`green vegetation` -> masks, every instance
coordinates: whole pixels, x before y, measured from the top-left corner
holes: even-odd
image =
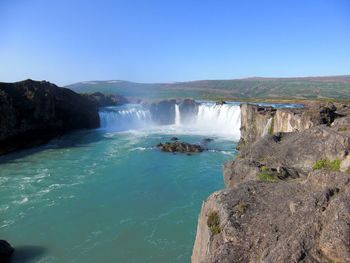
[[[341,161],[339,159],[331,160],[323,159],[321,159],[317,161],[316,162],[313,166],[313,170],[324,170],[339,171],[340,167],[340,165]]]
[[[273,135],[274,131],[274,117],[272,117],[271,124],[268,131],[268,134]]]
[[[277,181],[277,178],[272,174],[268,172],[262,172],[258,174],[258,179],[262,181],[268,181],[273,182]]]
[[[273,182],[278,180],[278,179],[270,169],[270,168],[264,165],[259,168],[260,170],[260,172],[257,177],[258,177],[259,180],[264,181],[268,181]]]
[[[265,172],[269,171],[269,168],[266,166],[261,166],[260,169],[260,171]]]
[[[137,83],[125,81],[98,81],[82,82],[66,86],[76,92],[85,93],[83,92],[92,93],[97,91],[108,94],[119,94],[125,96],[157,99],[190,97],[199,99],[222,100],[251,101],[255,100],[268,99],[280,101],[284,99],[298,99],[296,100],[311,99],[324,100],[328,101],[334,99],[350,99],[350,76],[335,76],[333,77],[299,78],[255,78],[224,80],[204,80],[187,82],[165,83]]]
[[[220,223],[220,218],[218,213],[214,211],[211,211],[208,216],[207,222],[207,226],[208,226],[210,230],[213,235],[219,234],[221,232]]]
[[[347,127],[342,127],[337,130],[341,132],[347,131]]]

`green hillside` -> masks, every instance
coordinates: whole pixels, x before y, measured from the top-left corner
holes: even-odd
[[[97,81],[81,82],[66,86],[76,92],[85,93],[89,93],[99,91],[105,93],[116,93],[129,97],[152,98],[191,97],[206,99],[211,98],[238,98],[247,99],[251,98],[290,99],[325,99],[329,98],[340,99],[350,99],[350,75],[348,76],[318,77],[292,78],[255,78],[224,80],[204,80],[187,82],[165,83],[157,83],[151,84],[147,83],[137,83],[125,81]]]

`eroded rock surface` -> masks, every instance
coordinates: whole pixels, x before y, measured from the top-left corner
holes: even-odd
[[[279,262],[350,262],[350,117],[347,117],[347,107],[341,107],[341,111],[328,105],[326,108],[320,107],[311,112],[307,109],[299,112],[287,110],[288,114],[297,114],[293,117],[288,117],[286,122],[291,125],[282,127],[286,132],[272,132],[259,138],[255,137],[261,129],[251,128],[252,136],[245,134],[246,138],[257,138],[242,147],[237,158],[226,163],[224,167],[224,178],[227,188],[212,194],[204,203],[198,220],[197,233],[192,256],[192,263]],[[249,118],[257,123],[265,123],[268,118],[265,112],[258,122],[256,117]],[[215,215],[217,224],[213,227],[209,218]],[[303,120],[294,125],[291,120]],[[277,115],[279,110],[272,115]],[[292,126],[293,130],[287,130]]]
[[[198,224],[196,240],[193,251],[192,262],[238,262],[350,262],[350,241],[349,237],[350,227],[350,197],[349,188],[350,178],[347,174],[335,172],[314,171],[306,180],[297,180],[280,183],[256,181],[247,181],[234,188],[226,189],[212,194],[203,205]],[[220,233],[212,234],[207,224],[208,215],[213,211],[217,212],[220,217]]]
[[[269,106],[260,106],[249,104],[241,104],[241,139],[239,143],[239,148],[251,145],[262,137],[279,132],[290,132],[303,131],[312,127],[322,124],[330,125],[337,117],[341,116],[341,114],[337,112],[337,107],[331,103],[307,103],[304,108],[287,108],[275,109]],[[339,109],[344,112],[346,108],[339,105]]]

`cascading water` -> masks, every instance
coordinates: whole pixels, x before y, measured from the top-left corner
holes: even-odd
[[[215,134],[225,136],[233,137],[238,140],[240,136],[240,120],[241,118],[240,107],[236,105],[232,105],[226,104],[222,105],[204,104],[200,104],[198,110],[198,114],[197,114],[195,123],[193,125],[198,129],[202,131],[208,131],[209,134]]]
[[[110,107],[100,110],[101,128],[116,131],[122,131],[140,129],[148,129],[152,128],[153,133],[154,132],[180,134],[195,134],[209,136],[229,137],[235,140],[238,140],[240,136],[240,106],[231,104],[217,105],[213,103],[207,102],[201,102],[198,107],[198,111],[191,113],[191,116],[181,116],[180,108],[178,104],[175,104],[175,116],[174,125],[166,126],[155,125],[152,121],[152,117],[150,111],[140,105],[127,105],[120,107]],[[182,124],[182,117],[192,120]]]
[[[179,106],[178,104],[175,104],[175,124],[176,126],[180,126],[181,122],[181,120]]]
[[[99,113],[101,124],[101,128],[104,129],[116,131],[125,131],[130,130],[141,129],[146,128],[152,126],[152,122],[151,115],[149,110],[143,108],[139,105],[125,105],[127,106],[115,107],[111,107],[103,108]]]

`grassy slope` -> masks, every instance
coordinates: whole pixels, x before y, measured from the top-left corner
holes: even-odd
[[[254,98],[261,99],[309,99],[326,99],[330,98],[337,99],[350,99],[350,76],[336,76],[332,77],[289,78],[257,78],[226,80],[207,80],[187,82],[146,84],[121,81],[108,81],[80,82],[66,87],[78,92],[94,92],[99,91],[105,93],[117,93],[126,96],[133,97],[156,98],[187,97],[191,97],[207,99],[217,99],[221,98],[230,99],[250,99]]]

